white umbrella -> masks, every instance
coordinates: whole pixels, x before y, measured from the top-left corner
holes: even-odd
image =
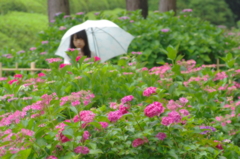
[[[108,20],[87,20],[87,21],[81,24],[74,26],[67,31],[64,35],[61,40],[61,42],[55,54],[60,56],[64,58],[68,58],[67,54],[64,52],[68,50],[68,49],[70,45],[70,39],[71,35],[85,29],[88,37],[89,46],[91,51],[95,53],[96,55],[97,56],[101,58],[101,62],[105,62],[107,60],[119,55],[126,53],[129,45],[134,38],[133,36],[122,29],[119,26],[112,22]]]

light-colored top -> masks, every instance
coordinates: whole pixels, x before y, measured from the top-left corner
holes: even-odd
[[[67,56],[68,57],[64,58],[64,64],[71,64],[70,60],[71,62],[71,59]],[[91,57],[95,57],[97,55],[93,52],[91,52]]]

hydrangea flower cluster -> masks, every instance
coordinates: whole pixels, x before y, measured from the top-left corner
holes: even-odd
[[[164,108],[161,103],[157,102],[153,102],[153,103],[147,106],[144,110],[144,114],[150,118],[155,117],[153,116],[158,116],[162,113],[164,112]]]
[[[146,88],[143,92],[143,96],[149,96],[156,93],[157,88],[155,87],[150,87]]]
[[[143,145],[144,143],[148,143],[148,139],[145,137],[144,139],[140,138],[135,139],[132,143],[133,148],[134,147],[137,147]]]
[[[81,104],[81,103],[86,106],[87,105],[92,102],[90,101],[96,96],[89,91],[87,91],[81,90],[83,91],[75,92],[71,93],[71,95],[63,97],[59,100],[61,100],[60,105],[61,106],[62,106],[68,102],[69,102],[73,105],[71,106],[76,106]]]

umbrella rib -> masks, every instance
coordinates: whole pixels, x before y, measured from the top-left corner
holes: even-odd
[[[117,40],[117,39],[115,38],[112,35],[106,32],[107,32],[100,28],[98,28],[100,30],[106,33],[107,34],[112,37],[122,48],[125,52],[127,51],[124,48]],[[97,28],[97,27],[96,27]],[[105,28],[106,28],[106,27]],[[120,29],[121,29],[121,28]]]
[[[96,54],[99,54],[98,56],[100,56],[98,46],[95,34],[94,33],[93,28],[91,28],[93,39],[93,40],[95,44],[94,45],[96,52]],[[94,39],[95,39],[95,40],[94,41]]]

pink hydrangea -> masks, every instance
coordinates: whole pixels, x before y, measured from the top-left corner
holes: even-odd
[[[124,104],[133,100],[135,98],[131,95],[127,96],[126,96],[121,99],[121,102]]]
[[[47,76],[43,73],[40,73],[39,72],[38,77],[40,77]]]
[[[120,110],[121,114],[125,114],[129,112],[128,111],[129,108],[124,106],[124,105],[121,104],[119,107],[119,112]]]
[[[157,134],[156,136],[159,140],[163,140],[168,136],[164,133],[161,133],[161,132]]]
[[[31,47],[29,50],[33,51],[36,50],[36,47]]]
[[[143,139],[142,138],[138,138],[136,139],[132,142],[132,146],[135,147],[137,147],[143,145],[143,144],[148,142],[148,139],[147,138]]]
[[[95,62],[98,61],[102,60],[100,58],[100,57],[95,56],[94,59]]]
[[[153,103],[147,106],[144,110],[144,114],[149,117],[152,118],[150,117],[158,116],[162,113],[164,112],[164,108],[161,103],[157,102],[153,102]]]
[[[49,156],[45,159],[59,159],[55,156]]]
[[[169,29],[165,28],[167,29],[161,29],[161,32],[169,32],[171,30]]]
[[[7,77],[0,77],[0,81],[8,80],[7,79]]]
[[[183,104],[186,104],[188,101],[189,100],[183,97],[178,100]]]
[[[180,109],[179,112],[184,116],[188,116],[190,114],[188,110],[184,109]]]
[[[181,11],[183,12],[192,12],[192,9],[185,9],[183,10]]]
[[[75,106],[80,105],[80,101],[74,101],[70,103],[72,104],[70,105]]]
[[[47,44],[49,42],[47,41],[42,41],[42,44]]]
[[[173,118],[176,123],[180,122],[181,121],[181,117],[179,113],[175,111],[173,111],[169,113],[168,112],[168,116]]]
[[[144,71],[148,71],[148,68],[146,67],[144,67],[140,70]]]
[[[84,146],[79,146],[75,148],[74,151],[75,153],[80,154],[88,154],[89,152],[89,148]]]
[[[115,122],[121,118],[122,117],[122,113],[118,110],[117,111],[113,111],[108,114],[108,118],[110,121],[111,122]]]
[[[170,125],[170,124],[174,123],[174,118],[167,116],[168,117],[163,117],[161,123],[162,124],[166,126]]]
[[[81,111],[78,116],[77,114],[73,119],[74,122],[82,121],[86,123],[92,122],[94,119],[95,115],[92,111],[84,110],[85,111]]]
[[[70,141],[72,140],[70,139],[64,135],[63,136],[62,131],[59,136],[60,141],[63,143]]]
[[[21,74],[16,74],[15,73],[14,78],[22,78],[24,76]]]
[[[81,58],[81,56],[77,56],[76,58],[76,62],[78,62]]]
[[[64,68],[66,66],[71,64],[61,64],[60,63],[59,68]]]
[[[227,78],[229,76],[224,72],[220,72],[216,74],[214,79],[213,80],[213,81],[220,80]]]
[[[34,133],[35,132],[27,129],[21,129],[22,134],[29,136],[33,136]]]
[[[170,100],[167,105],[167,107],[168,109],[173,111],[182,106],[178,104],[173,100]]]
[[[12,79],[14,80],[11,80],[8,82],[10,85],[18,81],[17,79]]]
[[[102,127],[103,128],[107,128],[108,127],[108,123],[106,122],[99,122],[99,123]]]
[[[89,139],[90,135],[89,131],[84,131],[82,138],[82,142],[83,142],[88,139]]]
[[[158,88],[155,87],[149,87],[145,89],[143,93],[143,96],[149,96],[156,93],[156,89]]]
[[[63,60],[60,58],[49,58],[51,59],[47,59],[45,60],[49,63],[60,62]]]
[[[110,102],[110,108],[115,109],[119,108],[118,107],[117,103],[115,102]]]

